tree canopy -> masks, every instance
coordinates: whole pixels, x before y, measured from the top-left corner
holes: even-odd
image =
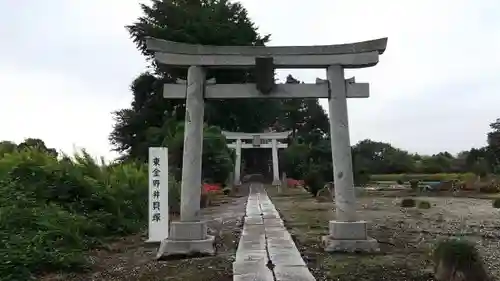
[[[141,4],[143,15],[126,27],[139,50],[150,62],[149,71],[139,74],[129,86],[134,96],[130,107],[114,112],[115,124],[109,138],[116,151],[121,152],[123,160],[147,161],[148,147],[166,145],[170,147],[172,162],[177,169],[181,168],[185,106],[185,100],[171,100],[163,98],[162,88],[164,83],[174,82],[177,78],[186,79],[186,70],[157,65],[152,59],[152,54],[146,50],[145,38],[150,37],[188,43],[211,45],[243,45],[250,46],[265,45],[270,39],[270,35],[261,35],[242,4],[225,0],[154,0],[149,4]],[[291,130],[290,147],[283,154],[282,168],[289,173],[303,176],[309,172],[321,175],[324,180],[331,180],[332,170],[328,117],[317,99],[246,99],[242,100],[207,100],[205,106],[205,121],[206,125],[204,155],[204,166],[209,167],[205,162],[215,158],[211,164],[220,162],[226,171],[209,177],[224,177],[230,168],[230,161],[220,159],[231,157],[231,152],[220,148],[224,141],[219,130],[246,132],[262,132],[270,129],[278,131]],[[414,173],[432,173],[470,171],[480,174],[496,171],[500,158],[500,119],[491,124],[492,131],[488,135],[488,146],[464,152],[454,156],[447,152],[430,155],[413,154],[386,143],[369,140],[364,140],[353,146],[352,151],[355,174]],[[236,70],[218,69],[207,72],[208,78],[214,77],[218,83],[246,83],[254,81],[253,70]],[[285,83],[302,83],[289,74]],[[261,154],[262,162],[270,155]],[[209,139],[218,140],[211,144]],[[204,175],[210,173],[204,168]]]
[[[180,42],[211,45],[244,45],[248,46],[263,45],[269,41],[270,36],[259,34],[255,25],[248,17],[247,12],[240,4],[222,0],[186,1],[165,1],[155,0],[149,5],[141,4],[143,15],[135,22],[126,27],[138,48],[151,62],[150,71],[140,74],[131,84],[130,88],[133,94],[133,100],[130,107],[114,112],[115,123],[110,139],[116,150],[122,154],[124,159],[146,161],[148,147],[163,145],[173,142],[172,137],[177,135],[178,124],[184,122],[185,101],[164,99],[162,93],[163,84],[174,81],[178,78],[186,79],[186,71],[181,69],[167,68],[157,65],[152,59],[152,54],[146,50],[145,37],[151,37]],[[269,99],[246,99],[244,100],[207,100],[205,106],[205,123],[209,126],[216,126],[222,130],[246,132],[261,132],[270,128],[278,130],[293,130],[293,137],[307,143],[316,142],[326,137],[328,129],[328,118],[316,99],[283,100]],[[253,70],[210,70],[207,74],[208,78],[215,77],[218,83],[244,83],[253,81]],[[290,75],[286,83],[301,83]]]

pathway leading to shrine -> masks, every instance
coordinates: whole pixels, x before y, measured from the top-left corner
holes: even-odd
[[[250,190],[246,208],[246,213],[244,225],[236,255],[236,260],[233,264],[233,281],[248,281],[252,280],[265,281],[281,281],[288,280],[315,281],[315,279],[308,269],[299,252],[291,236],[284,226],[279,214],[268,196],[262,184],[253,182],[250,186]]]

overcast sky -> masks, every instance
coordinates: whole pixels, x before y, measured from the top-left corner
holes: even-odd
[[[404,1],[384,0],[243,0],[242,2],[262,33],[272,33],[271,45],[303,45],[344,43],[389,37],[388,48],[376,67],[347,72],[359,81],[371,83],[371,98],[352,100],[348,103],[352,143],[366,138],[387,142],[412,152],[433,153],[446,150],[455,153],[468,148],[484,146],[488,124],[500,115],[500,0],[408,0]],[[48,146],[72,153],[74,147],[84,147],[93,155],[114,158],[108,139],[113,123],[111,112],[129,106],[132,97],[129,86],[134,77],[145,69],[146,63],[129,38],[124,26],[133,22],[141,13],[136,0],[19,0],[0,0],[0,139],[19,142],[28,137],[42,138]],[[311,70],[278,72],[281,79],[289,73],[306,82],[314,82],[316,77],[325,78],[325,71]]]

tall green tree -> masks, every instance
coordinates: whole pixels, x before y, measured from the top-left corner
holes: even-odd
[[[292,130],[292,138],[308,144],[315,144],[328,137],[329,131],[329,121],[326,113],[319,103],[318,98],[305,98],[301,99],[284,99],[281,101],[282,105],[282,113],[279,117],[277,124],[275,124],[275,128],[281,131]],[[298,84],[303,83],[289,74],[286,79],[286,84]]]
[[[17,145],[17,149],[19,150],[26,149],[34,149],[39,150],[55,157],[59,156],[58,155],[58,152],[53,148],[48,148],[43,140],[36,138],[27,138],[21,143]]]
[[[259,35],[254,24],[248,17],[247,11],[240,4],[224,0],[153,0],[149,5],[141,4],[143,15],[134,23],[126,27],[138,48],[151,62],[151,70],[135,79],[131,86],[134,97],[131,107],[114,112],[115,122],[114,129],[109,138],[116,151],[123,153],[128,158],[144,160],[147,156],[147,146],[157,145],[154,140],[160,140],[169,133],[163,130],[150,130],[151,127],[160,128],[171,118],[181,122],[184,118],[185,101],[162,99],[162,84],[169,82],[174,82],[177,78],[186,79],[186,69],[168,68],[156,64],[152,59],[152,54],[146,48],[145,38],[150,37],[194,44],[217,45],[236,45],[257,46],[264,45],[269,39],[269,35],[263,36]],[[205,121],[211,125],[216,125],[225,130],[255,132],[261,131],[275,123],[282,104],[276,100],[214,100],[206,102],[205,113]],[[246,70],[219,70],[209,70],[206,78],[216,78],[217,83],[243,83],[253,81],[253,72]],[[152,132],[163,134],[162,136],[151,136]]]
[[[359,142],[353,147],[353,158],[355,159],[356,169],[366,171],[372,174],[402,173],[415,171],[415,162],[410,154],[403,150],[398,149],[387,143],[371,141],[367,139]]]
[[[490,124],[491,131],[487,134],[487,141],[488,145],[486,149],[487,149],[489,155],[488,160],[490,164],[491,169],[496,171],[497,173],[499,168],[500,164],[500,117]]]
[[[13,143],[15,142],[7,141],[0,141],[0,158],[4,156],[6,154],[14,152],[17,148],[17,144]]]

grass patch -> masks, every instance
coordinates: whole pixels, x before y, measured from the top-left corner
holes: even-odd
[[[339,253],[325,253],[321,241],[321,237],[328,234],[328,222],[335,218],[333,202],[318,202],[310,196],[305,197],[301,192],[294,190],[278,195],[267,189],[272,201],[284,219],[285,225],[294,238],[296,243],[310,270],[317,280],[377,281],[382,280],[410,280],[425,281],[429,280],[429,274],[411,264],[427,264],[427,252],[421,251],[412,254],[405,243],[397,243],[398,247],[402,247],[396,250],[388,244],[380,244],[383,249],[382,254],[372,254],[368,255]],[[376,230],[389,236],[392,234],[386,229]],[[406,235],[398,235],[400,239]],[[381,240],[388,241],[385,237]]]
[[[485,267],[479,253],[473,244],[464,240],[452,239],[449,239],[438,242],[433,252],[433,260],[435,265],[436,277],[440,280],[466,280],[485,281],[489,280]]]
[[[419,201],[418,204],[418,208],[421,209],[430,209],[431,207],[431,203],[427,201]]]
[[[493,200],[492,205],[494,208],[500,208],[500,198],[497,198]]]
[[[416,206],[416,200],[411,198],[405,198],[404,200],[403,198],[400,204],[401,207],[406,208],[412,208]]]

